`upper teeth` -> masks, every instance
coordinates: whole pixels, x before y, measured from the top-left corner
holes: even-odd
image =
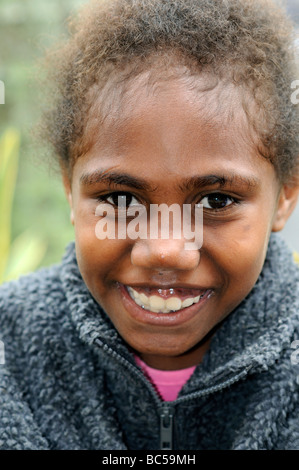
[[[174,312],[198,302],[202,298],[204,294],[200,295],[196,297],[191,297],[186,299],[182,301],[179,297],[170,297],[166,299],[156,295],[148,296],[143,293],[139,293],[131,287],[128,287],[128,291],[132,299],[140,306],[146,309],[156,313],[165,313]]]

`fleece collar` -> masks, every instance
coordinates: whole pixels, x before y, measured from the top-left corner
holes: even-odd
[[[187,393],[229,380],[242,372],[251,373],[266,370],[279,358],[284,349],[289,349],[294,331],[298,324],[299,310],[299,270],[293,259],[292,253],[283,240],[278,234],[271,234],[267,254],[263,269],[253,289],[237,308],[229,315],[215,333],[212,339],[210,347],[203,360],[184,389]],[[75,244],[71,243],[68,247],[62,263],[61,278],[68,304],[71,317],[76,327],[81,340],[90,345],[94,344],[95,339],[99,338],[116,352],[134,364],[134,357],[116,330],[103,310],[92,297],[85,284],[79,271],[76,259]]]

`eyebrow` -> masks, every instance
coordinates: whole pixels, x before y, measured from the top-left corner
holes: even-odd
[[[84,186],[90,186],[96,184],[103,183],[107,184],[111,186],[115,185],[120,186],[127,186],[139,190],[154,191],[154,188],[147,182],[141,178],[137,178],[129,174],[112,171],[104,171],[98,170],[91,173],[86,173],[80,176],[80,183]]]
[[[201,176],[196,176],[188,178],[180,187],[183,191],[186,190],[190,191],[191,190],[199,189],[206,186],[212,186],[216,185],[220,188],[236,186],[237,187],[244,186],[248,189],[253,189],[259,186],[261,183],[260,179],[253,175],[249,176],[235,173],[230,173],[229,175],[221,174],[222,175],[213,174]]]
[[[182,192],[200,189],[207,186],[216,186],[220,188],[235,186],[244,186],[249,189],[253,189],[260,185],[261,183],[260,179],[253,175],[249,176],[235,173],[231,173],[227,175],[223,174],[211,174],[200,176],[194,176],[186,179],[178,186]],[[97,170],[97,171],[81,175],[80,180],[81,185],[86,186],[90,186],[95,184],[104,183],[110,186],[125,186],[139,190],[153,192],[157,189],[142,178],[133,176],[126,173],[122,173],[114,171],[105,171]]]

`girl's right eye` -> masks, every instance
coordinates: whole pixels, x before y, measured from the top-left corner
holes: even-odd
[[[141,204],[131,193],[121,192],[116,192],[108,194],[99,197],[98,200],[100,202],[107,202],[112,205],[116,207],[115,208],[119,209],[123,209],[135,206],[140,206]]]

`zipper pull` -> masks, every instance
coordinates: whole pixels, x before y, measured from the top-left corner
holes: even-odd
[[[160,450],[172,450],[173,446],[173,415],[174,417],[173,408],[169,404],[165,404],[159,409],[160,421]]]

